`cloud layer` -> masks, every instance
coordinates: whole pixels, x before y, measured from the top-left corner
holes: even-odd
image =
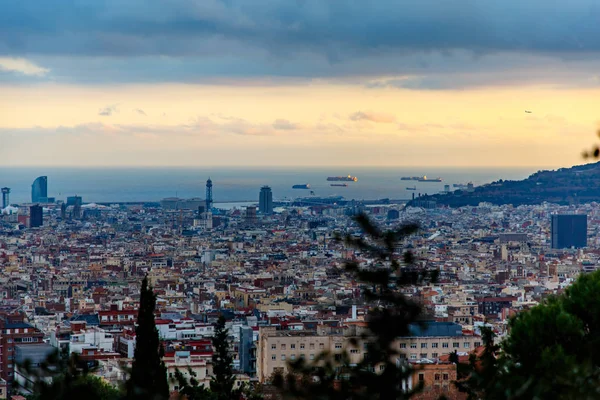
[[[53,70],[52,79],[59,81],[92,82],[138,82],[173,81],[196,82],[216,77],[254,78],[259,77],[323,77],[334,78],[392,76],[385,87],[443,89],[472,83],[464,76],[454,83],[434,74],[481,71],[490,72],[474,83],[479,86],[508,70],[531,71],[551,59],[557,71],[573,70],[573,62],[585,75],[596,71],[600,64],[600,4],[595,0],[577,0],[549,3],[543,0],[490,2],[471,0],[451,0],[440,3],[432,0],[380,0],[367,4],[355,1],[315,0],[256,0],[176,0],[166,3],[147,0],[129,0],[125,8],[120,0],[40,2],[0,0],[4,4],[0,16],[0,57],[27,57],[28,62],[42,65],[32,75]],[[407,80],[397,80],[399,75],[412,76]],[[526,77],[535,78],[535,73],[526,73]],[[567,59],[570,65],[561,66]]]

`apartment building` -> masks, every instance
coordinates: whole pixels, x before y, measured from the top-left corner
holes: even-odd
[[[324,331],[319,332],[314,330],[277,330],[273,325],[259,328],[259,339],[257,347],[257,376],[260,382],[266,382],[274,372],[286,373],[288,362],[303,358],[309,361],[313,360],[321,353],[326,351],[334,354],[346,351],[350,358],[350,363],[356,364],[362,360],[366,351],[366,344],[359,341],[356,345],[352,345],[352,339],[359,337],[359,330],[348,328],[331,333]],[[396,344],[400,354],[400,358],[412,362],[435,359],[455,351],[460,352],[469,352],[481,345],[481,338],[476,335],[464,335],[461,326],[455,323],[426,321],[419,325],[415,324],[411,325],[412,336],[408,337],[398,338]]]

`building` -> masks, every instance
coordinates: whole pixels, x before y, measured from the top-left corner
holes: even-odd
[[[335,354],[345,351],[349,354],[351,364],[356,364],[363,360],[366,347],[362,339],[357,340],[360,336],[359,329],[336,330],[332,329],[327,330],[322,327],[317,326],[317,330],[276,330],[275,326],[259,327],[259,338],[257,346],[256,369],[257,376],[260,382],[266,382],[274,372],[285,372],[289,361],[305,358],[309,362],[325,351]],[[395,345],[400,354],[399,358],[411,363],[436,361],[441,357],[455,351],[460,352],[470,352],[481,345],[481,337],[477,335],[464,335],[460,324],[445,322],[425,321],[421,324],[414,324],[410,326],[411,336],[397,338]]]
[[[0,339],[0,343],[2,350],[0,357],[0,376],[9,383],[13,383],[16,361],[16,346],[20,347],[39,344],[43,343],[44,333],[31,325],[24,322],[24,317],[20,314],[5,314],[0,317],[0,328],[2,332]]]
[[[241,372],[245,373],[252,376],[256,373],[256,347],[254,343],[254,330],[249,326],[240,326],[239,336],[240,336],[239,354],[240,362],[240,368]]]
[[[259,212],[265,215],[269,215],[273,213],[273,206],[272,191],[269,186],[263,186],[260,191],[259,200]]]
[[[246,223],[251,224],[252,224],[256,223],[257,219],[256,208],[255,206],[247,206],[246,209],[245,219]]]
[[[10,193],[11,189],[7,187],[3,187],[5,188],[1,188],[2,196],[2,209],[3,209],[7,208],[10,204]]]
[[[48,182],[47,176],[40,176],[33,181],[32,188],[32,194],[31,199],[32,203],[46,203],[48,200],[48,192],[47,188]]]
[[[66,204],[67,208],[69,206],[81,205],[80,206],[83,204],[81,196],[70,196],[68,197],[67,198]]]
[[[583,214],[555,214],[551,216],[551,245],[552,249],[582,248],[587,246],[587,215]]]
[[[30,206],[30,222],[29,226],[32,228],[40,227],[43,226],[43,207],[39,205],[32,205],[34,206]]]

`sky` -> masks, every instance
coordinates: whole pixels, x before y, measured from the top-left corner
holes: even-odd
[[[64,0],[58,1],[0,0],[0,166],[101,166],[439,166],[480,167],[527,166],[560,167],[584,163],[580,153],[595,144],[600,115],[600,3],[596,0],[549,1],[545,0],[486,2],[475,0],[375,0],[371,2],[348,0]]]

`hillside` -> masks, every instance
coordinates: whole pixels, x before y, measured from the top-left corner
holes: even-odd
[[[498,205],[505,204],[521,205],[539,204],[545,202],[561,204],[586,203],[594,201],[600,202],[600,162],[553,170],[538,171],[524,180],[518,181],[501,180],[477,187],[471,192],[460,190],[445,194],[439,194],[422,197],[418,200],[412,201],[407,205],[417,205],[417,201],[433,200],[439,205],[446,205],[451,207],[474,206],[482,202],[486,202]]]

